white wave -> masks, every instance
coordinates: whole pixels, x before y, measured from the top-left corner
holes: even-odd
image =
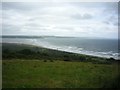
[[[108,58],[112,57],[113,58],[118,59],[118,56],[120,56],[120,54],[112,52],[113,51],[106,52],[102,52],[88,51],[81,47],[82,48],[79,48],[75,46],[72,46],[68,45],[70,46],[66,46],[62,45],[64,46],[60,45],[62,46],[54,45],[46,41],[42,41],[37,39],[21,39],[13,40],[11,39],[10,41],[10,38],[8,42],[8,40],[3,42],[17,43],[29,44],[43,47],[57,50],[69,52],[83,54],[95,56],[104,57]]]
[[[118,53],[113,53],[112,51],[106,52],[98,52],[92,51],[88,51],[83,48],[80,48],[73,46],[68,45],[70,46],[59,46],[51,44],[45,41],[41,41],[43,42],[39,41],[38,43],[37,39],[32,39],[32,44],[39,46],[41,46],[47,48],[58,50],[63,51],[75,53],[82,54],[90,55],[95,56],[104,57],[108,58],[112,57],[113,58],[118,59]]]

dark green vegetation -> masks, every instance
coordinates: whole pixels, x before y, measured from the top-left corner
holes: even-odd
[[[7,44],[5,42],[2,46],[2,58],[5,59],[27,59],[25,60],[34,59],[43,60],[43,59],[47,61],[48,60],[55,60],[70,61],[75,61],[90,62],[97,63],[110,64],[115,61],[115,60],[111,58],[111,59],[102,58],[98,57],[91,56],[79,54],[70,53],[62,51],[48,49],[41,47],[34,46],[30,45],[20,44],[9,44],[11,43]]]
[[[2,47],[2,51],[3,63],[2,67],[3,73],[3,88],[52,88],[101,88],[117,88],[120,86],[119,79],[120,81],[119,71],[118,73],[119,66],[119,62],[114,60],[115,59],[108,59],[90,56],[86,55],[69,53],[55,50],[47,49],[45,48],[28,45],[18,44],[6,44],[4,43]]]

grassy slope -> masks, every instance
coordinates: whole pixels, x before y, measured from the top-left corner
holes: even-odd
[[[118,63],[114,62],[108,64],[108,63],[101,64],[101,60],[102,62],[106,62],[106,59],[102,58],[95,57],[83,55],[79,55],[52,50],[47,49],[43,48],[37,48],[33,46],[24,45],[8,44],[3,44],[3,49],[7,49],[6,48],[10,49],[10,51],[18,51],[24,49],[30,49],[36,51],[36,50],[40,51],[39,56],[41,58],[37,59],[32,58],[28,57],[26,61],[26,58],[16,58],[14,57],[9,59],[9,57],[7,58],[3,58],[3,69],[2,67],[3,73],[3,88],[11,87],[26,88],[35,88],[46,87],[53,88],[58,87],[75,88],[79,87],[84,88],[107,87],[117,87],[117,82],[119,78],[118,76],[117,78],[118,70]],[[80,62],[82,56],[83,56],[88,59],[84,62]],[[76,62],[67,61],[67,62],[63,60],[65,60],[67,55],[67,59],[70,59]],[[46,53],[51,55],[49,56],[45,54],[45,57],[41,57],[42,53]],[[48,59],[53,59],[53,62],[47,61],[48,62],[44,62],[44,60],[50,60]],[[14,56],[18,54],[14,53],[13,54]],[[62,56],[65,55],[65,58]],[[79,63],[78,60],[78,59],[80,59]],[[96,64],[94,63],[95,61],[96,63]],[[10,54],[12,53],[7,53]],[[47,57],[52,57],[50,58]]]

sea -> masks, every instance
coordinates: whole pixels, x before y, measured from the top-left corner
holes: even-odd
[[[14,43],[27,44],[34,45],[47,48],[52,49],[63,51],[75,53],[90,55],[95,56],[101,57],[112,58],[119,59],[118,57],[120,56],[118,52],[120,51],[120,48],[118,48],[118,40],[116,39],[109,39],[93,38],[89,38],[73,37],[42,37],[38,38],[37,36],[37,38],[33,37],[35,38],[31,38],[23,37],[24,38],[19,37],[9,38],[11,37],[7,38],[9,37],[3,37],[2,39],[2,43]]]

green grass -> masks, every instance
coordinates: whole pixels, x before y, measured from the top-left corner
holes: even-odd
[[[87,55],[70,53],[61,51],[53,50],[45,48],[28,45],[20,44],[13,44],[3,43],[2,46],[2,60],[3,58],[2,65],[2,87],[5,88],[115,88],[120,87],[120,76],[118,71],[120,64],[119,66],[119,61],[115,61],[114,59],[109,59],[91,56]]]
[[[94,88],[107,87],[111,87],[112,83],[115,79],[117,76],[118,73],[115,62],[114,64],[107,65],[103,64],[95,64],[88,62],[71,62],[59,61],[49,62],[45,62],[42,60],[4,60],[3,63],[3,88]],[[114,84],[113,87],[115,87]]]

